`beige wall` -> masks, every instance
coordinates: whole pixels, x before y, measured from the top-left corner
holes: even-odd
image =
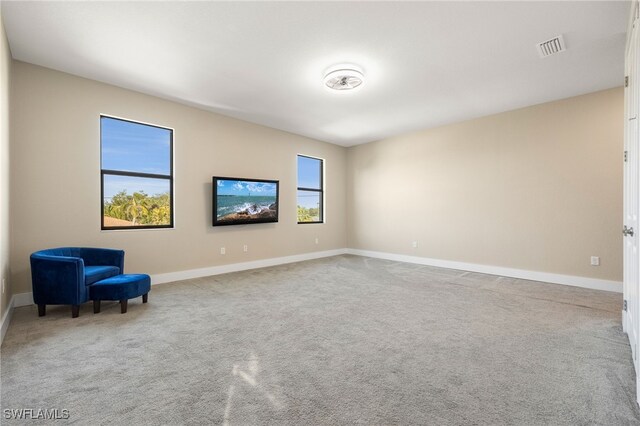
[[[29,253],[42,248],[69,245],[120,247],[127,251],[127,271],[155,274],[346,247],[620,281],[622,277],[622,173],[623,91],[618,88],[374,142],[348,149],[236,120],[142,94],[20,62],[14,61],[12,86],[11,227],[14,237],[11,244],[11,275],[15,293],[30,292]],[[100,232],[99,119],[100,112],[175,128],[176,230]],[[211,228],[211,175],[222,175],[280,179],[281,183],[281,214],[279,224]],[[297,225],[295,215],[296,153],[326,158],[327,223],[322,225]],[[589,266],[590,255],[601,256],[601,267]],[[227,255],[219,255],[221,246],[227,247]],[[242,253],[243,244],[249,244],[249,253]]]
[[[504,267],[622,281],[622,201],[623,89],[617,88],[396,137],[350,148],[348,154],[348,245],[353,248]],[[601,256],[601,267],[590,266],[591,255]],[[412,241],[418,241],[418,248],[412,248]]]
[[[86,246],[117,247],[126,250],[126,268],[127,272],[164,273],[346,247],[345,187],[346,167],[346,149],[341,147],[237,120],[108,85],[20,62],[13,61],[11,206],[13,239],[11,264],[15,293],[31,292],[29,261],[29,253],[43,248],[59,246]],[[101,113],[167,126],[175,129],[175,230],[100,231],[100,180],[99,117]],[[211,223],[211,179],[213,175],[274,179],[280,180],[280,223],[212,228]],[[326,159],[326,224],[298,225],[296,221],[296,156],[298,152]],[[226,247],[227,255],[220,255],[221,246]],[[248,254],[241,251],[244,244],[249,246]]]
[[[9,206],[9,186],[10,164],[9,159],[10,115],[9,111],[10,107],[11,66],[12,60],[1,16],[0,14],[0,286],[2,280],[6,280],[6,288],[4,294],[0,288],[0,318],[2,318],[6,310],[12,296],[10,274],[10,254],[9,247],[10,243]]]

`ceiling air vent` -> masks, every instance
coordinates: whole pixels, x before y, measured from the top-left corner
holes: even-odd
[[[537,49],[540,56],[542,58],[567,50],[566,49],[564,41],[562,34],[551,39],[537,44]]]

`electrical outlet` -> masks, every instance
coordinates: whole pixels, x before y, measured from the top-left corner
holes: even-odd
[[[221,247],[220,249],[220,253],[221,255],[225,255],[226,253],[226,249],[225,247]]]
[[[317,236],[315,239],[315,244],[319,244],[319,239]]]
[[[418,244],[418,243],[417,241],[413,241],[412,243],[412,247],[415,248],[417,248]]]
[[[245,244],[243,247],[243,251],[246,252],[248,252],[248,245]]]
[[[599,266],[600,264],[600,258],[597,256],[591,256],[590,262],[592,266]]]

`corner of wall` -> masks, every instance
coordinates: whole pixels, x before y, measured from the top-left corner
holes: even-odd
[[[0,317],[2,318],[0,338],[0,344],[11,319],[12,309],[12,289],[10,279],[10,229],[10,211],[9,196],[10,187],[9,183],[10,177],[10,144],[11,134],[10,123],[12,71],[12,65],[13,61],[4,26],[1,9],[0,7],[0,140]]]

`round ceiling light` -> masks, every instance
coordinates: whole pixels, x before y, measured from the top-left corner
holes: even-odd
[[[324,78],[324,83],[328,88],[339,91],[346,91],[355,89],[359,87],[363,84],[364,78],[362,72],[352,68],[341,68],[327,73]]]

